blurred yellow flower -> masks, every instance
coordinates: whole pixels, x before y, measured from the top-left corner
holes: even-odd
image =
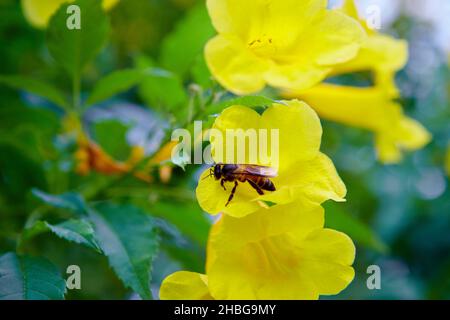
[[[382,34],[368,27],[365,19],[359,17],[357,9],[354,0],[345,0],[341,10],[346,14],[359,21],[361,25],[366,31],[368,35],[365,39],[357,56],[353,59],[343,64],[336,65],[329,75],[341,74],[362,71],[372,71],[374,76],[374,80],[377,85],[381,85],[387,89],[393,95],[397,95],[398,91],[395,85],[394,76],[396,72],[404,68],[408,60],[408,43],[404,40],[396,39],[391,36]]]
[[[222,189],[220,182],[209,176],[209,169],[205,170],[201,176],[196,192],[197,198],[200,205],[205,211],[212,214],[225,213],[237,217],[242,217],[260,209],[264,205],[263,200],[278,204],[288,203],[299,200],[318,203],[331,199],[338,201],[344,201],[346,190],[345,186],[338,175],[332,161],[325,155],[320,152],[322,130],[319,118],[315,112],[306,104],[296,100],[272,104],[261,116],[255,110],[242,106],[233,106],[224,110],[214,123],[213,128],[219,130],[225,137],[227,129],[279,129],[279,155],[278,176],[272,179],[277,190],[260,195],[247,183],[239,183],[234,199],[226,206],[233,184],[229,182],[225,184],[227,190]],[[222,159],[226,159],[226,147],[230,142],[225,139],[223,145],[210,138],[213,158],[219,164]],[[220,147],[225,147],[222,151]]]
[[[165,278],[161,286],[159,295],[161,300],[213,300],[213,298],[210,294],[208,284],[207,276],[202,274],[184,271],[180,271],[172,274]]]
[[[242,299],[288,299],[318,299],[320,295],[335,295],[347,287],[354,278],[354,271],[351,266],[355,256],[355,248],[350,238],[344,234],[330,229],[324,229],[324,214],[321,206],[306,206],[297,202],[272,207],[268,210],[261,209],[260,211],[239,219],[225,215],[213,226],[208,244],[206,272],[208,276],[183,272],[174,274],[165,279],[161,288],[161,299],[196,299],[200,297],[214,298],[219,300]]]
[[[375,143],[380,161],[387,163],[395,163],[400,161],[402,157],[402,150],[410,151],[420,149],[430,141],[431,136],[425,128],[418,122],[404,115],[401,105],[393,101],[389,93],[379,87],[360,88],[334,85],[330,84],[323,84],[300,93],[285,93],[284,96],[301,98],[314,108],[322,118],[369,130],[375,132]]]
[[[58,9],[63,3],[69,2],[73,2],[75,0],[21,0],[22,7],[25,17],[31,25],[37,28],[45,28],[47,25],[50,18]],[[105,10],[109,10],[119,2],[119,0],[103,0],[102,4]]]
[[[357,21],[336,10],[328,10],[326,0],[216,0],[207,0],[208,11],[218,35],[209,41],[205,48],[205,55],[208,66],[215,78],[228,90],[237,94],[250,94],[262,90],[266,84],[279,88],[302,89],[310,87],[322,80],[335,64],[343,63],[355,57],[366,34]]]

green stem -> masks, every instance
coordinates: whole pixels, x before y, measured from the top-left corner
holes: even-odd
[[[81,106],[81,78],[79,73],[75,73],[73,79],[73,88],[72,86],[73,92],[73,106],[74,110],[79,111]]]

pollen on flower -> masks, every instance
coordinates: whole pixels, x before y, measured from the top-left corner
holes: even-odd
[[[274,44],[273,38],[272,37],[268,37],[264,35],[264,36],[261,37],[251,41],[248,44],[249,49],[257,56],[267,58],[272,56],[277,52],[277,48]]]

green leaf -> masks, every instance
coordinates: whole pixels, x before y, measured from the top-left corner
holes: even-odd
[[[56,225],[52,225],[45,221],[37,221],[30,227],[24,230],[22,237],[22,241],[25,241],[39,234],[46,232],[51,232],[63,239],[80,244],[93,249],[100,253],[101,250],[95,239],[94,230],[90,222],[83,219],[72,219]]]
[[[59,273],[57,269],[54,265],[44,258],[37,258],[25,256],[19,256],[14,253],[6,253],[0,257],[0,300],[60,300],[64,299],[66,283]]]
[[[159,240],[154,224],[153,219],[144,212],[135,207],[127,205],[117,205],[105,203],[97,206],[91,211],[90,218],[94,225],[97,240],[108,259],[111,266],[118,276],[126,286],[131,288],[136,292],[144,299],[149,299],[152,297],[150,289],[150,275],[152,262],[156,254]]]
[[[198,56],[203,54],[204,47],[207,41],[214,36],[215,32],[206,9],[204,1],[192,9],[179,23],[171,34],[163,41],[160,58],[160,62],[163,67],[178,74],[184,78],[190,70],[195,60]]]
[[[149,107],[153,108],[153,109],[165,112],[169,112],[177,110],[177,116],[186,108],[179,108],[185,104],[188,98],[182,82],[178,75],[168,71],[155,69],[152,73],[146,76],[139,88],[139,93],[141,97]]]
[[[11,87],[16,89],[23,90],[30,93],[34,94],[46,99],[51,102],[67,110],[68,106],[66,99],[63,94],[56,88],[52,85],[40,80],[23,76],[17,75],[0,75],[0,83]]]
[[[119,121],[115,120],[107,120],[96,123],[93,128],[94,133],[95,141],[98,142],[103,149],[107,154],[111,156],[115,159],[125,161],[129,156],[131,151],[131,147],[128,143],[126,136],[129,129],[129,126]]]
[[[32,190],[34,196],[35,196],[42,201],[50,206],[62,209],[65,209],[71,212],[84,215],[88,214],[89,209],[86,204],[83,198],[79,194],[75,193],[67,193],[59,195],[53,195],[49,194],[37,189]]]
[[[334,229],[345,233],[356,242],[356,244],[362,245],[382,253],[387,253],[388,248],[384,242],[365,224],[349,214],[342,209],[339,204],[329,202],[325,204],[326,219],[325,219],[326,227]]]
[[[205,245],[206,243],[211,225],[211,223],[207,217],[200,208],[197,203],[189,202],[162,202],[160,201],[152,205],[152,213],[156,216],[163,218],[175,226],[184,234],[201,245]]]
[[[266,107],[270,106],[278,101],[262,96],[242,96],[244,97],[239,97],[228,100],[223,101],[212,105],[207,108],[210,113],[219,113],[224,109],[231,106],[236,105],[240,105],[252,108],[261,107]]]
[[[91,94],[87,100],[87,105],[92,105],[108,99],[119,93],[126,91],[140,83],[144,79],[145,73],[143,70],[129,69],[127,70],[122,70],[114,72],[110,74],[98,81]]]
[[[110,28],[108,19],[102,8],[101,1],[83,0],[77,0],[76,2],[63,4],[55,14],[51,18],[47,32],[47,42],[49,50],[55,61],[65,69],[68,73],[74,77],[79,77],[83,69],[99,52],[105,44],[108,38]],[[74,4],[79,5],[81,12],[81,28],[72,30],[68,29],[66,23],[69,16],[67,13],[67,7]]]
[[[5,196],[11,201],[19,203],[24,199],[26,194],[34,187],[45,189],[47,188],[47,182],[44,171],[40,163],[31,158],[31,157],[18,148],[8,143],[0,143],[0,190],[3,196]]]

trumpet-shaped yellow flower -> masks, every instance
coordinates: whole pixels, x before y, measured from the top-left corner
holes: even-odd
[[[401,160],[402,156],[401,150],[416,150],[421,148],[429,142],[431,137],[427,130],[418,122],[405,116],[400,105],[392,100],[391,94],[379,87],[362,88],[341,86],[328,84],[323,84],[300,93],[293,93],[285,94],[286,97],[296,97],[302,99],[312,106],[322,118],[369,130],[375,132],[375,142],[379,159],[386,163],[395,163]]]
[[[45,28],[47,25],[50,18],[57,10],[63,3],[69,2],[73,2],[75,0],[21,0],[22,6],[23,11],[26,18],[30,24],[37,28]],[[103,0],[102,2],[104,10],[109,10],[119,2],[119,0]]]
[[[359,17],[357,9],[353,0],[345,0],[341,10],[349,16],[359,21],[361,25],[366,31],[368,35],[362,44],[361,49],[355,58],[343,64],[336,65],[330,73],[335,75],[360,71],[372,71],[374,74],[374,79],[376,83],[388,88],[393,95],[398,94],[394,81],[394,77],[395,73],[403,68],[406,64],[408,60],[408,45],[406,41],[393,38],[392,36],[382,34],[368,27],[366,21]]]
[[[347,287],[354,277],[354,271],[351,266],[355,256],[355,248],[351,240],[345,234],[332,230],[323,228],[324,222],[323,209],[319,206],[306,206],[297,202],[291,204],[275,206],[239,219],[225,215],[213,226],[208,244],[206,272],[208,276],[183,272],[169,276],[163,283],[161,289],[161,299],[169,299],[211,297],[222,300],[233,299],[289,299],[316,299],[321,295],[335,295]]]
[[[365,36],[364,31],[357,21],[336,10],[327,10],[327,0],[321,0],[207,0],[208,11],[218,35],[209,41],[205,48],[205,55],[208,66],[214,76],[226,89],[237,94],[248,94],[257,92],[264,88],[266,84],[280,88],[302,89],[310,87],[322,80],[335,64],[343,63],[355,57]]]
[[[233,106],[224,110],[214,123],[213,128],[224,134],[225,138],[227,129],[278,129],[279,135],[279,151],[278,176],[272,179],[277,190],[260,195],[247,183],[239,183],[234,199],[226,206],[233,184],[229,182],[225,183],[226,190],[223,189],[219,182],[212,177],[208,177],[210,170],[205,170],[201,176],[196,192],[200,206],[208,213],[215,214],[222,212],[237,217],[242,217],[260,209],[264,201],[280,204],[290,203],[297,200],[310,201],[318,203],[331,199],[338,201],[344,201],[346,190],[345,186],[338,175],[331,160],[319,151],[321,142],[322,128],[317,114],[305,103],[294,100],[274,104],[260,115],[255,110],[242,106]],[[225,139],[223,145],[218,143],[215,139],[211,139],[212,152],[214,160],[219,163],[226,159],[227,151],[225,147],[231,143]],[[250,163],[259,165],[263,163]]]
[[[159,295],[161,300],[213,300],[213,298],[210,294],[208,286],[208,279],[206,275],[192,272],[180,271],[166,277],[161,286]]]

